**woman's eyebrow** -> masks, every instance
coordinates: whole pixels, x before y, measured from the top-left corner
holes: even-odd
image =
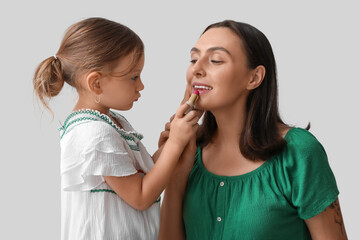
[[[216,46],[217,47],[212,47],[208,49],[207,50],[206,52],[208,53],[216,51],[222,51],[226,53],[231,56],[230,52],[225,48],[224,47]],[[200,50],[198,48],[194,47],[193,47],[190,52],[200,52]]]

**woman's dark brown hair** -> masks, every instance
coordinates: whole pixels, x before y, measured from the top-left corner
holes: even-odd
[[[248,24],[230,20],[226,20],[208,26],[203,33],[212,28],[224,27],[229,29],[237,35],[241,41],[240,47],[244,49],[247,59],[247,64],[249,69],[254,69],[260,65],[265,67],[266,73],[263,81],[259,87],[251,91],[247,99],[246,108],[246,118],[241,135],[239,143],[240,150],[243,156],[251,160],[266,160],[275,155],[281,152],[286,145],[286,141],[282,137],[279,132],[278,125],[283,123],[278,110],[278,96],[277,81],[276,64],[271,45],[265,35],[260,31],[254,27]],[[203,147],[210,143],[216,131],[217,127],[216,119],[210,111],[206,111],[203,120],[203,122],[199,129],[197,139],[197,145]]]
[[[134,52],[134,57],[131,66],[135,66],[142,56],[144,51],[144,47],[143,43],[136,33],[127,27],[114,21],[102,18],[89,18],[74,24],[67,29],[56,56],[49,57],[39,64],[34,74],[33,83],[35,92],[46,108],[51,111],[47,100],[59,94],[65,82],[78,89],[79,86],[76,80],[79,75],[91,71],[101,71],[105,66],[111,71],[112,65],[122,58]]]

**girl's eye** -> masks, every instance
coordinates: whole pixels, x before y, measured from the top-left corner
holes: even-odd
[[[218,64],[223,63],[223,61],[213,60],[210,61],[213,63]]]
[[[132,80],[136,80],[140,77],[139,76],[135,76],[130,79]]]
[[[194,64],[198,61],[196,59],[192,59],[190,62],[193,64]]]

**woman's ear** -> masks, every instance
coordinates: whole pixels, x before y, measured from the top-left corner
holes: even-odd
[[[252,90],[256,88],[261,85],[262,82],[265,76],[266,70],[264,66],[260,65],[253,70],[253,71],[251,80],[248,83],[247,88],[248,90]]]
[[[89,90],[96,95],[100,95],[102,93],[101,84],[101,74],[98,72],[91,72],[87,75],[86,79],[86,83]]]

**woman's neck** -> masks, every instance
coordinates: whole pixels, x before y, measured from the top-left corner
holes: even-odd
[[[240,136],[243,129],[244,123],[246,120],[246,108],[245,104],[230,108],[221,108],[221,111],[213,110],[211,111],[216,119],[217,129],[210,143],[203,148],[202,157],[203,163],[207,170],[217,175],[228,176],[235,176],[244,174],[252,171],[260,166],[264,162],[260,161],[254,162],[244,157],[241,152],[239,146]]]
[[[241,133],[243,129],[244,123],[246,119],[246,108],[245,104],[238,105],[220,109],[221,110],[217,110],[211,111],[216,120],[217,126],[217,130],[213,139],[213,143],[224,143],[238,146]]]

